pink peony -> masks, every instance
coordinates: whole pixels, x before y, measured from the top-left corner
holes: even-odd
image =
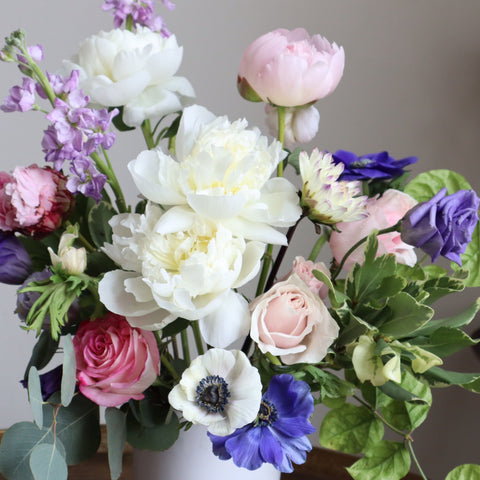
[[[143,392],[153,383],[159,373],[160,365],[160,358],[154,333],[131,327],[124,317],[108,312],[103,318],[82,322],[73,340],[77,365],[77,376],[80,392],[98,405],[110,407],[121,405],[131,399],[140,400],[144,398]]]
[[[63,174],[48,167],[41,168],[34,164],[28,167],[16,167],[11,174],[0,172],[0,230],[17,232],[27,235],[38,237],[47,235],[58,228],[62,222],[69,214],[73,206],[73,198],[71,194],[66,188],[66,178]]]
[[[384,192],[381,197],[368,198],[366,209],[369,216],[359,221],[347,223],[338,223],[337,227],[340,232],[333,232],[330,238],[330,248],[337,262],[341,261],[346,252],[356,243],[375,229],[381,230],[394,225],[417,203],[412,197],[405,193],[391,189]],[[401,240],[399,232],[392,232],[378,236],[378,245],[377,256],[389,253],[395,255],[397,262],[411,266],[416,263],[416,255],[413,247],[405,243]],[[363,263],[365,243],[350,254],[344,265],[345,269],[350,270],[355,263]]]
[[[241,95],[249,100],[267,102],[279,106],[290,107],[306,105],[324,97],[333,92],[337,86],[343,74],[345,57],[343,47],[338,47],[334,42],[333,46],[319,34],[310,37],[306,30],[298,28],[291,31],[284,29],[279,29],[268,33],[255,40],[244,52],[240,62],[237,85]]]
[[[263,353],[267,352],[281,356],[281,360],[286,364],[303,363],[316,363],[322,360],[327,353],[329,347],[338,335],[339,327],[324,304],[297,275],[293,274],[287,280],[276,283],[270,290],[255,299],[250,305],[251,317],[251,337],[256,342]]]

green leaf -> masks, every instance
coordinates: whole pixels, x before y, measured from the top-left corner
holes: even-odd
[[[119,113],[112,118],[112,122],[115,127],[121,132],[134,130],[136,128],[126,125],[123,120],[123,106],[118,106],[120,107],[116,107],[119,111]],[[113,110],[113,107],[109,107],[109,111]]]
[[[463,176],[456,172],[445,169],[439,169],[421,173],[407,184],[404,191],[419,202],[428,201],[445,186],[449,195],[459,190],[467,189],[471,189],[470,185]]]
[[[384,431],[382,422],[374,416],[373,412],[363,406],[357,406],[350,404],[345,404],[339,408],[329,411],[321,424],[320,435],[320,441],[321,445],[327,448],[338,450],[347,453],[358,453],[364,451],[367,444],[379,442],[383,436]]]
[[[53,444],[54,438],[51,429],[40,429],[32,422],[21,422],[13,425],[4,434],[0,447],[0,472],[9,480],[34,480],[30,467],[29,462],[30,455],[35,446],[45,443]]]
[[[445,480],[480,480],[480,465],[472,464],[466,464],[455,467],[446,477]]]
[[[381,325],[379,329],[381,333],[397,338],[409,337],[411,333],[425,325],[432,317],[434,313],[433,309],[416,301],[412,296],[404,292],[401,292],[388,300],[387,305],[392,313],[392,319]]]
[[[34,447],[30,457],[30,466],[35,480],[66,480],[68,476],[68,469],[65,460],[65,450],[57,440],[54,444],[41,444]]]
[[[376,333],[378,329],[374,327],[349,311],[348,314],[348,321],[345,327],[341,329],[341,332],[336,342],[337,346],[341,347],[349,344],[365,333],[370,332]]]
[[[461,327],[469,324],[475,317],[480,308],[480,298],[477,298],[475,302],[466,309],[459,314],[441,319],[433,320],[430,321],[424,326],[420,329],[416,331],[416,335],[421,335],[425,336],[430,334],[436,330],[441,327]]]
[[[294,168],[297,175],[300,175],[299,156],[302,151],[303,150],[301,148],[297,148],[287,156],[286,160],[288,165],[290,165]]]
[[[480,222],[476,227],[472,236],[472,240],[467,246],[465,253],[461,254],[462,264],[461,268],[454,262],[451,263],[453,269],[457,270],[460,268],[468,270],[470,274],[464,283],[468,287],[476,287],[480,286]]]
[[[466,387],[470,384],[477,383],[480,379],[480,373],[467,373],[448,371],[438,367],[432,367],[422,375],[423,377],[428,380],[430,384],[436,387],[442,387],[450,385],[456,385]]]
[[[371,447],[363,458],[354,463],[351,467],[347,468],[348,473],[356,480],[377,480],[382,479],[395,480],[399,480],[405,477],[409,471],[411,462],[409,453],[402,443],[394,442],[384,441]]]
[[[170,416],[164,423],[155,425],[148,428],[137,422],[134,415],[129,410],[127,417],[127,441],[135,448],[159,451],[165,450],[171,447],[175,442],[179,435],[179,424],[177,416],[172,411]]]
[[[99,407],[91,401],[80,394],[76,394],[68,407],[61,407],[57,409],[55,406],[44,406],[44,423],[53,423],[55,414],[57,436],[62,442],[67,452],[66,459],[68,465],[72,465],[80,463],[91,457],[97,450],[100,443],[101,435],[99,421]],[[58,403],[61,396],[57,393],[50,398],[53,404]]]
[[[98,248],[103,247],[104,243],[111,243],[112,239],[112,229],[108,223],[113,216],[117,214],[116,210],[109,204],[107,202],[101,201],[92,208],[91,209],[88,215],[88,226],[90,235],[92,240]]]
[[[480,340],[474,340],[467,334],[460,329],[448,327],[441,327],[433,332],[429,337],[422,337],[416,341],[410,342],[440,357],[446,357],[454,353],[470,346],[476,345]]]
[[[348,396],[354,395],[355,390],[355,386],[349,382],[341,379],[337,375],[311,365],[307,365],[304,370],[312,376],[314,382],[319,384],[322,401],[323,403],[326,398],[335,399],[339,398],[343,400]]]
[[[64,407],[68,407],[74,395],[76,383],[76,363],[75,350],[74,348],[71,334],[68,334],[63,337],[63,342],[64,356],[62,369],[61,392],[61,402]]]
[[[24,377],[26,379],[28,378],[28,374],[30,367],[35,366],[39,370],[43,369],[50,361],[56,352],[58,347],[59,341],[53,339],[49,331],[43,331],[40,336],[32,351],[32,355],[31,356],[25,372]]]
[[[440,277],[429,279],[424,283],[423,288],[429,295],[428,300],[428,304],[432,304],[439,299],[448,294],[464,290],[465,286],[465,281],[469,273],[464,270],[457,270],[453,275]]]
[[[38,371],[33,365],[30,369],[28,377],[28,386],[29,400],[35,422],[40,429],[43,427],[43,396],[42,398],[40,379]]]
[[[111,480],[116,480],[120,477],[122,470],[123,453],[126,441],[126,414],[119,409],[115,408],[107,408],[105,412],[105,418],[107,427],[108,457]]]
[[[179,318],[174,321],[170,323],[164,328],[162,330],[162,338],[167,338],[165,337],[173,336],[179,333],[184,330],[190,325],[189,321],[183,318]]]

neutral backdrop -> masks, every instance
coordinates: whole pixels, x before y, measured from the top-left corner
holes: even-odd
[[[343,46],[346,53],[345,75],[335,93],[317,104],[322,116],[319,134],[309,147],[331,150],[342,148],[362,154],[386,149],[396,158],[413,155],[420,157],[413,173],[433,168],[452,168],[466,176],[476,190],[480,191],[479,165],[480,130],[480,2],[476,0],[294,0],[231,1],[219,0],[178,0],[176,10],[169,12],[158,1],[158,11],[164,15],[170,28],[184,48],[184,59],[180,74],[188,77],[197,92],[197,101],[217,114],[228,114],[231,120],[245,116],[251,124],[264,129],[263,105],[245,102],[236,92],[237,67],[243,50],[258,36],[278,27],[304,27],[311,33],[319,33]],[[80,42],[87,36],[113,27],[111,15],[101,11],[102,0],[19,0],[3,6],[0,18],[0,36],[4,37],[19,26],[27,32],[29,43],[40,43],[45,49],[44,68],[54,72],[63,60],[75,53]],[[413,435],[419,458],[432,479],[441,479],[455,465],[462,462],[480,463],[479,439],[480,435],[479,397],[456,389],[435,390],[432,412],[425,424]],[[35,336],[24,332],[13,312],[15,287],[0,285],[2,336],[0,347],[0,428],[31,417],[25,392],[19,385]],[[42,164],[41,139],[46,122],[40,113],[6,114],[0,114],[1,170],[10,170],[16,165]],[[137,134],[123,136],[112,152],[119,176],[131,202],[137,196],[124,166],[144,148]],[[471,350],[450,359],[448,368],[467,371],[479,371],[480,361]],[[12,85],[21,83],[19,72],[12,64],[0,64],[0,100]],[[289,255],[306,253],[312,237],[312,229],[304,226]],[[444,302],[442,316],[455,313],[480,293],[476,290],[458,301]]]

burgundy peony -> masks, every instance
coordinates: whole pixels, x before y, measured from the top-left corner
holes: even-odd
[[[73,206],[73,197],[66,187],[67,179],[63,174],[48,167],[41,168],[34,164],[28,167],[16,167],[11,174],[4,172],[0,172],[0,230],[19,233],[30,236],[39,237],[45,236],[57,229],[69,214]]]
[[[429,200],[419,204],[407,212],[401,224],[401,237],[404,242],[419,248],[431,256],[432,263],[441,255],[461,265],[462,263],[460,254],[464,253],[467,246],[471,239],[479,218],[478,212],[480,200],[473,190],[460,190],[450,195],[446,195],[448,189],[444,188]]]
[[[80,392],[85,396],[100,406],[112,407],[121,405],[131,399],[140,400],[144,398],[143,392],[153,383],[159,373],[160,363],[160,357],[154,333],[131,327],[124,317],[108,312],[103,318],[82,322],[73,341],[74,345],[77,365],[77,376]]]

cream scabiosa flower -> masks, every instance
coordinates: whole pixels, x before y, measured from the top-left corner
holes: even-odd
[[[193,423],[207,426],[207,430],[211,433],[222,436],[228,435],[237,429],[251,422],[256,418],[260,405],[262,394],[262,386],[258,370],[251,365],[246,355],[238,350],[209,349],[204,355],[197,357],[183,373],[180,382],[171,391],[168,398],[171,405],[176,409],[181,410],[184,418]]]
[[[248,129],[246,120],[238,120],[232,123],[225,117],[217,117],[202,106],[195,105],[185,108],[176,139],[177,160],[160,150],[142,152],[137,158],[129,163],[129,169],[138,188],[145,197],[159,204],[176,206],[187,205],[201,216],[221,222],[236,235],[249,239],[275,244],[286,244],[286,236],[275,229],[278,227],[289,227],[297,221],[301,213],[295,187],[285,178],[270,178],[277,165],[286,155],[278,141],[268,144],[267,138],[261,135],[259,129]]]
[[[309,218],[316,222],[328,224],[335,224],[339,222],[351,222],[364,218],[367,214],[365,209],[367,196],[360,196],[361,190],[356,182],[337,181],[344,168],[343,164],[334,164],[330,153],[323,153],[315,148],[310,156],[305,152],[301,152],[299,158],[300,170],[303,183],[301,205],[307,209]]]
[[[166,38],[146,27],[137,27],[135,32],[121,29],[117,29],[107,32],[101,32],[88,38],[81,44],[78,54],[71,63],[65,62],[70,71],[76,69],[80,71],[80,86],[94,103],[104,106],[123,106],[123,120],[127,125],[138,126],[146,119],[168,114],[181,109],[185,100],[195,96],[194,91],[187,78],[175,76],[182,60],[183,50],[178,44],[175,35]]]
[[[186,209],[172,209],[164,213],[158,205],[148,204],[144,214],[123,214],[113,217],[110,223],[113,230],[112,244],[106,244],[104,250],[123,269],[107,272],[99,285],[100,299],[110,311],[125,316],[132,326],[153,330],[160,329],[178,317],[200,321],[200,327],[205,340],[211,345],[223,348],[239,338],[248,334],[250,320],[247,302],[231,289],[242,286],[257,274],[265,245],[255,241],[246,241],[240,237],[236,237],[222,225],[205,219]]]

